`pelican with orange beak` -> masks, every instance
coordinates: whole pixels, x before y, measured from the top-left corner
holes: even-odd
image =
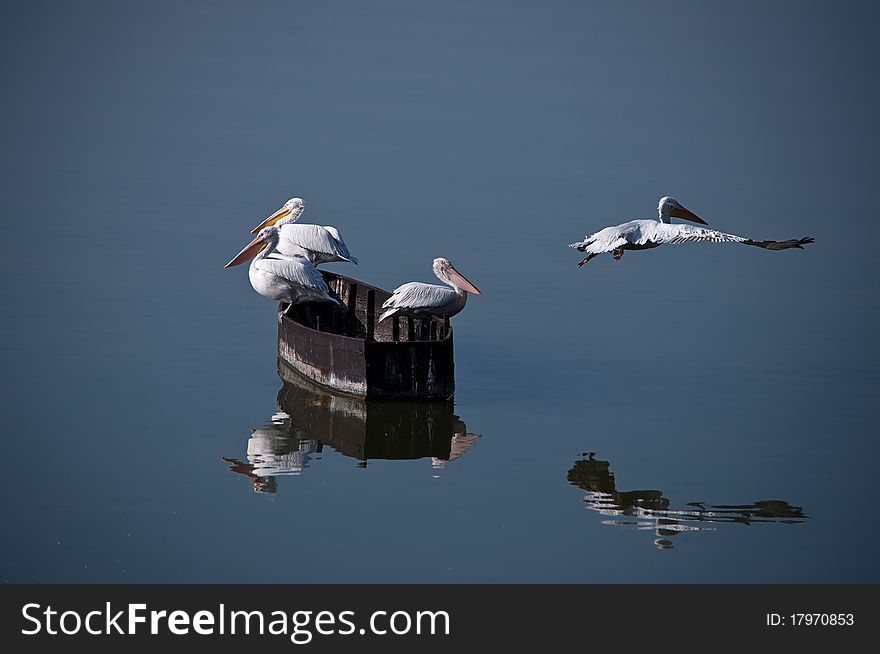
[[[615,260],[619,261],[626,250],[641,250],[655,248],[665,244],[676,244],[698,242],[726,243],[731,242],[749,245],[771,250],[780,250],[794,248],[803,249],[803,245],[814,243],[814,238],[805,238],[782,241],[759,241],[710,229],[681,224],[671,224],[671,218],[675,217],[706,225],[705,221],[672,197],[665,196],[660,199],[658,206],[659,220],[634,220],[615,226],[606,228],[568,246],[588,255],[578,263],[578,268],[600,254],[610,252]]]
[[[277,252],[284,255],[305,257],[315,265],[334,262],[351,262],[357,264],[359,259],[351,255],[344,241],[336,228],[332,226],[322,226],[310,224],[296,224],[305,209],[302,198],[292,197],[284,205],[261,222],[252,232],[254,235],[270,225],[280,228]]]
[[[379,317],[381,321],[398,314],[413,316],[432,316],[447,318],[458,314],[465,306],[468,293],[481,295],[480,291],[453,267],[446,258],[436,258],[433,262],[433,270],[436,276],[451,287],[415,282],[409,282],[396,288],[390,298],[383,303],[382,308],[387,310]]]
[[[257,236],[223,268],[233,267],[252,259],[249,269],[249,279],[254,290],[267,299],[288,303],[285,313],[295,304],[307,302],[331,302],[339,304],[338,300],[330,295],[329,288],[321,274],[309,260],[303,257],[282,255],[276,252],[279,239],[279,227],[271,226],[260,231]]]

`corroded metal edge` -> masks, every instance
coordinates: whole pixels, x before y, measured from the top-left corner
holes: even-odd
[[[316,383],[347,394],[364,397],[367,395],[366,365],[364,359],[364,340],[321,332],[308,328],[284,316],[279,326],[278,345],[278,355],[288,365],[302,375]],[[338,348],[341,343],[344,349]]]
[[[348,310],[337,309],[329,305],[319,306],[297,305],[292,315],[283,315],[278,329],[278,357],[289,367],[307,379],[332,391],[359,397],[451,399],[455,391],[453,333],[448,322],[432,324],[404,319],[407,330],[401,330],[396,318],[377,325],[375,310],[390,294],[386,291],[351,278],[322,271],[329,284]],[[355,335],[338,333],[341,329]]]

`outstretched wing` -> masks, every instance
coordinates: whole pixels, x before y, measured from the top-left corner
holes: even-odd
[[[731,242],[744,244],[772,250],[781,250],[794,248],[803,249],[803,245],[815,242],[813,238],[792,239],[784,241],[774,241],[770,240],[758,241],[740,236],[695,226],[683,224],[671,224],[657,223],[650,228],[644,230],[638,243],[673,244],[700,242],[727,243]]]
[[[610,252],[630,242],[627,235],[638,231],[635,221],[633,222],[611,227],[605,228],[591,235],[585,237],[583,241],[572,243],[568,246],[588,254],[600,254],[606,252]]]
[[[349,253],[347,248],[341,240],[337,240],[338,231],[334,230],[336,236],[324,227],[318,225],[293,223],[282,225],[280,229],[280,239],[278,250],[283,253],[298,254],[297,248],[324,256],[334,256],[344,260],[356,261]]]
[[[592,235],[585,237],[584,241],[573,243],[568,246],[588,254],[579,266],[599,254],[630,246],[656,247],[663,244],[676,244],[700,242],[725,243],[740,243],[773,250],[780,250],[794,248],[803,249],[804,245],[814,242],[812,238],[795,239],[783,241],[759,241],[728,233],[687,224],[672,224],[649,220],[635,220],[616,226],[606,228]],[[628,249],[641,249],[635,247]]]
[[[269,257],[256,261],[254,265],[259,270],[273,274],[288,280],[298,285],[329,296],[329,289],[322,275],[313,264],[304,258],[283,256],[281,257]]]
[[[731,234],[686,224],[672,224],[656,222],[643,228],[636,243],[640,245],[651,243],[658,244],[676,244],[700,242],[712,242],[716,243],[733,242],[744,243],[750,239]]]

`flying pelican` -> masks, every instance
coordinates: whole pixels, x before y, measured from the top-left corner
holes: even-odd
[[[271,226],[264,229],[223,268],[235,266],[253,258],[249,268],[249,277],[252,287],[261,295],[271,300],[287,302],[288,306],[284,313],[290,310],[293,304],[317,301],[340,302],[329,294],[329,289],[321,274],[309,260],[303,257],[279,255],[276,251],[279,240],[279,227]]]
[[[256,234],[266,227],[275,225],[281,229],[277,251],[283,255],[307,257],[314,265],[333,262],[351,262],[357,264],[359,259],[351,255],[344,241],[335,227],[309,224],[294,224],[301,216],[304,210],[304,201],[300,198],[294,196],[250,232]]]
[[[569,246],[587,254],[578,264],[578,268],[602,253],[611,252],[614,259],[619,261],[626,250],[640,250],[654,248],[664,244],[675,244],[704,241],[719,243],[732,242],[745,244],[772,250],[780,250],[792,248],[803,249],[803,245],[813,243],[813,238],[794,239],[785,241],[757,241],[747,238],[704,228],[681,224],[671,224],[671,217],[686,219],[696,223],[707,224],[704,220],[686,208],[674,198],[665,196],[660,199],[658,206],[659,222],[652,220],[634,220],[615,226],[606,228],[586,237],[583,241],[570,244]]]
[[[405,283],[394,290],[393,294],[383,303],[382,308],[387,310],[380,316],[379,322],[399,313],[405,315],[428,315],[446,318],[456,315],[465,307],[468,293],[480,295],[480,291],[454,268],[446,258],[436,258],[433,262],[433,271],[438,278],[450,285],[451,289],[444,286],[414,282]]]

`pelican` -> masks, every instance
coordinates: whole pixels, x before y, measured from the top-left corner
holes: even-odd
[[[614,260],[619,261],[626,250],[640,250],[654,248],[664,244],[675,244],[705,241],[717,243],[732,242],[745,244],[772,250],[780,250],[794,248],[803,249],[803,245],[814,243],[814,238],[795,239],[784,241],[756,241],[748,238],[704,228],[681,224],[671,224],[671,218],[675,217],[706,225],[705,221],[673,198],[665,196],[660,199],[658,206],[659,221],[649,220],[634,220],[615,226],[606,228],[586,237],[583,241],[570,244],[569,246],[587,254],[578,264],[578,268],[602,253],[611,252]]]
[[[325,301],[339,304],[339,301],[330,295],[328,286],[322,276],[309,259],[303,257],[279,255],[276,251],[279,240],[279,227],[271,226],[260,231],[257,236],[223,268],[235,266],[253,258],[249,268],[249,277],[252,287],[261,295],[271,300],[287,302],[288,306],[284,314],[295,304],[304,302]]]
[[[304,201],[300,198],[294,196],[250,232],[256,234],[265,228],[273,225],[281,228],[277,251],[281,254],[292,256],[302,256],[309,259],[316,266],[324,263],[339,262],[351,262],[357,264],[359,259],[351,255],[344,241],[335,227],[309,224],[294,224],[301,216],[304,210]]]
[[[480,291],[454,268],[446,258],[436,258],[433,262],[433,273],[451,287],[415,282],[406,283],[396,288],[390,298],[383,303],[382,308],[387,310],[380,316],[379,322],[397,314],[410,315],[427,315],[447,318],[458,314],[465,306],[468,292],[481,296]]]

